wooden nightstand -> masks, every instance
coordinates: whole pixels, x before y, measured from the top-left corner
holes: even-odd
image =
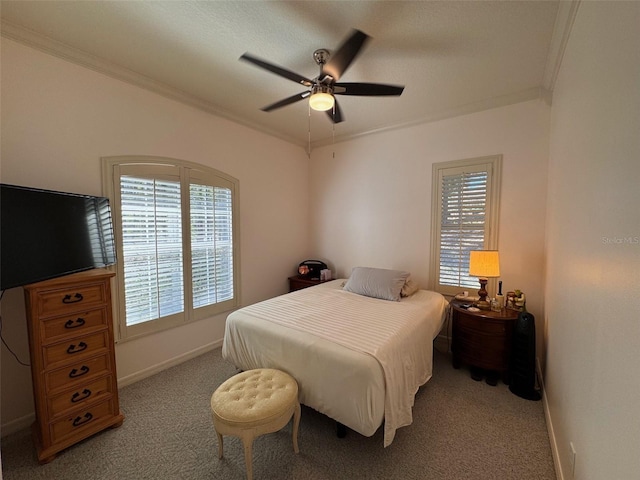
[[[289,293],[294,291],[299,290],[320,284],[322,282],[318,279],[311,279],[306,277],[302,277],[297,275],[288,278],[289,282]]]
[[[509,384],[509,367],[512,345],[513,328],[519,312],[514,310],[502,309],[499,313],[488,310],[481,310],[477,312],[471,312],[461,306],[470,302],[455,299],[450,302],[452,309],[452,352],[453,356],[452,363],[454,368],[459,368],[463,362],[471,367],[471,375],[474,380],[481,380],[485,374],[488,385],[496,385],[498,377],[501,376],[504,383]]]

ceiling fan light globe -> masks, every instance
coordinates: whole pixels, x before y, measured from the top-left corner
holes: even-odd
[[[332,109],[334,105],[335,101],[333,95],[323,92],[318,92],[311,95],[309,99],[309,104],[312,109],[318,111],[326,111]]]

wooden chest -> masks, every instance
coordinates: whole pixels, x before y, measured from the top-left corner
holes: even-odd
[[[60,451],[104,429],[121,425],[124,418],[119,408],[114,346],[110,282],[114,274],[103,270],[94,270],[66,276],[25,286],[25,294],[36,417],[33,430],[39,461],[43,464],[53,460]]]

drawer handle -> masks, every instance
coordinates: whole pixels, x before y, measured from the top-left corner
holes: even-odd
[[[89,412],[87,412],[83,417],[77,416],[73,421],[73,426],[75,427],[80,426],[92,420],[93,419],[93,415]]]
[[[90,397],[92,394],[91,390],[87,389],[83,389],[82,393],[76,392],[72,395],[71,400],[72,403],[76,403]]]
[[[69,345],[67,349],[67,353],[69,354],[73,354],[81,352],[85,350],[88,346],[85,342],[80,342],[77,346],[73,344]]]
[[[80,369],[80,370],[75,369],[75,368],[71,370],[69,374],[69,378],[75,378],[79,377],[88,373],[90,369],[85,365],[83,365]]]
[[[64,326],[66,329],[70,329],[79,327],[83,326],[86,322],[83,318],[80,317],[75,320],[71,319],[66,322]]]
[[[66,304],[70,304],[80,302],[83,300],[83,296],[79,293],[75,293],[73,296],[68,294],[63,297],[62,303]]]

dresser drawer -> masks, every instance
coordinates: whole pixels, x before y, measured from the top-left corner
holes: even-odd
[[[70,437],[82,437],[87,436],[104,428],[104,423],[120,413],[114,410],[114,405],[111,399],[105,401],[65,416],[51,423],[50,428],[51,438],[54,443],[59,442],[63,442]]]
[[[48,392],[52,393],[57,390],[78,387],[85,384],[93,379],[97,376],[111,373],[111,367],[109,359],[109,355],[105,353],[106,354],[94,357],[45,373],[45,383]]]
[[[49,397],[49,415],[51,419],[67,411],[80,408],[89,404],[95,403],[105,399],[111,396],[113,382],[111,376],[100,378],[94,381],[79,385],[77,388],[60,394]]]
[[[43,344],[49,343],[67,337],[76,337],[93,331],[102,329],[107,327],[108,316],[107,309],[104,307],[99,309],[78,312],[72,315],[66,315],[61,317],[57,317],[41,321],[41,339]]]
[[[110,345],[108,332],[107,330],[94,334],[76,338],[49,346],[43,347],[44,355],[44,365],[45,369],[51,366],[59,363],[72,361],[75,359],[82,358],[93,355],[107,349]]]
[[[69,312],[79,311],[103,305],[107,303],[108,293],[103,283],[96,283],[78,286],[71,286],[64,288],[39,292],[37,298],[38,309],[40,318],[65,314]]]

